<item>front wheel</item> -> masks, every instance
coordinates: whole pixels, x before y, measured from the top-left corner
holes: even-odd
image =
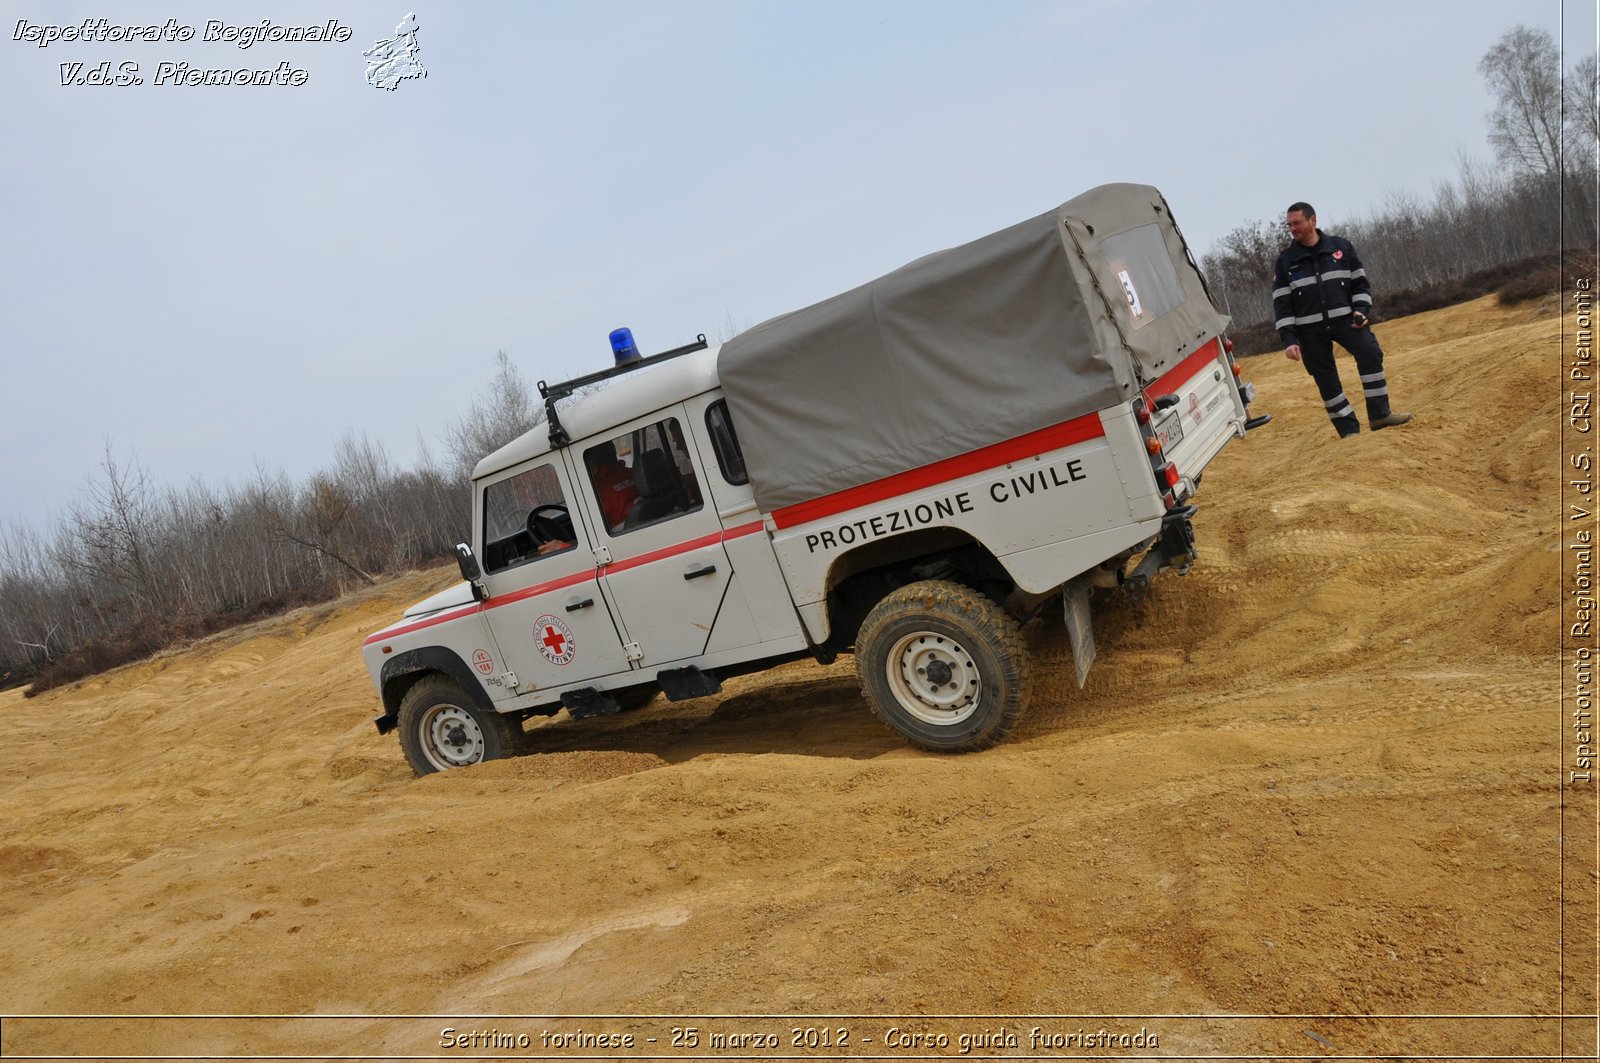
[[[398,712],[398,736],[407,760],[419,776],[515,755],[520,745],[521,735],[520,723],[514,718],[480,708],[454,683],[440,674],[418,681],[403,697]]]
[[[1031,682],[1027,652],[1018,625],[994,602],[965,586],[945,581],[923,581],[900,588],[879,602],[864,620],[856,641],[856,666],[862,689],[878,718],[920,748],[938,752],[966,752],[989,748],[1005,737],[1020,719],[1029,701]]]

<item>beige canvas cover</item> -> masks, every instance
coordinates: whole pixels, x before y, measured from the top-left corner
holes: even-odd
[[[1095,188],[1046,213],[962,246],[931,254],[865,285],[754,327],[722,345],[717,366],[758,502],[768,512],[951,457],[1122,403],[1224,329],[1228,320],[1214,304],[1159,191],[1147,185],[1115,184]]]

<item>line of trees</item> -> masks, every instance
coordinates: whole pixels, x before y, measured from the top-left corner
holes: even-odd
[[[220,627],[297,604],[327,599],[389,573],[444,560],[465,533],[471,515],[467,479],[478,458],[541,422],[544,413],[526,382],[502,351],[491,387],[444,430],[448,461],[434,461],[424,444],[417,468],[401,469],[378,442],[349,432],[336,445],[332,463],[299,484],[262,467],[244,484],[216,488],[200,483],[159,490],[137,458],[120,459],[108,439],[97,475],[46,532],[13,525],[0,530],[0,687],[34,680],[36,689],[89,673]]]
[[[1338,220],[1333,229],[1356,243],[1375,288],[1382,293],[1444,284],[1492,266],[1596,242],[1596,159],[1600,146],[1600,110],[1596,104],[1597,55],[1592,54],[1573,65],[1563,82],[1559,50],[1548,32],[1517,25],[1484,54],[1478,68],[1497,104],[1487,117],[1488,139],[1499,165],[1495,170],[1464,156],[1458,160],[1457,178],[1438,182],[1429,201],[1409,192],[1392,191],[1371,215]],[[1200,260],[1209,281],[1239,328],[1272,319],[1271,286],[1274,262],[1289,239],[1281,216],[1242,224],[1227,234]]]

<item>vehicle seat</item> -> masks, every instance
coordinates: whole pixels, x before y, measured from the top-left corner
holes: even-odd
[[[639,494],[630,509],[625,524],[627,528],[635,527],[674,513],[677,509],[675,497],[676,492],[670,460],[662,450],[654,449],[642,453],[634,470],[634,485]]]

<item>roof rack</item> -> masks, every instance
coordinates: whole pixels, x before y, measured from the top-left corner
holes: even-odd
[[[548,384],[543,380],[538,381],[538,390],[544,400],[549,428],[549,442],[552,447],[565,446],[571,441],[557,414],[556,403],[585,387],[709,347],[706,335],[701,333],[694,342],[650,356],[640,358],[562,382]]]

